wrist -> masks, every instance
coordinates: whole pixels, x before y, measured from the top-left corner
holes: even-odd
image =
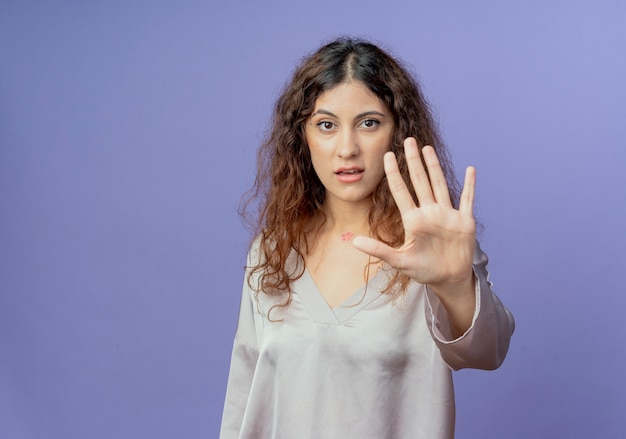
[[[428,283],[428,287],[439,296],[450,297],[463,296],[469,293],[474,293],[475,276],[472,268],[468,273],[455,279],[448,279],[442,282]]]

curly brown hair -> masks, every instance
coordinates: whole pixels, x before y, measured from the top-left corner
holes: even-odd
[[[407,137],[415,137],[420,148],[428,144],[434,147],[449,185],[451,198],[458,206],[459,188],[448,154],[441,140],[427,103],[417,82],[404,66],[382,49],[367,41],[349,38],[340,38],[323,46],[303,60],[283,90],[275,105],[270,133],[258,152],[257,174],[254,185],[242,202],[240,213],[251,222],[258,240],[258,258],[256,264],[250,267],[248,282],[255,291],[273,295],[288,294],[281,306],[287,306],[291,300],[291,282],[303,275],[304,263],[298,273],[289,268],[286,260],[294,251],[301,262],[308,247],[306,240],[314,215],[324,215],[325,188],[314,171],[305,135],[305,123],[311,115],[318,97],[338,85],[350,81],[358,81],[364,84],[386,105],[393,115],[395,127],[391,147],[397,158],[400,171],[417,204],[418,202],[412,187],[402,144]],[[400,215],[384,177],[373,193],[373,203],[369,213],[370,235],[396,248],[404,243],[404,229]],[[398,272],[393,272],[385,291],[405,291],[410,279]],[[260,276],[253,287],[251,280],[254,273]]]

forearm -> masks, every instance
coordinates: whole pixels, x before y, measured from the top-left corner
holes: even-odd
[[[428,287],[432,292],[436,294],[447,312],[452,335],[456,338],[460,337],[471,327],[476,307],[476,289],[475,285],[476,279],[473,271],[467,278],[459,282],[435,284],[429,284]]]
[[[506,355],[515,324],[513,317],[493,292],[487,269],[488,258],[478,247],[473,263],[473,270],[475,278],[473,296],[475,303],[470,327],[461,333],[459,328],[454,330],[461,335],[453,334],[451,321],[456,311],[449,312],[448,308],[456,309],[460,302],[452,301],[458,305],[447,304],[448,309],[429,283],[426,287],[427,305],[425,309],[428,326],[445,362],[454,370],[465,368],[474,368],[490,370],[499,367]],[[439,295],[446,291],[438,291]]]

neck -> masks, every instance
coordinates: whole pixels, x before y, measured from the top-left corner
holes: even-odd
[[[359,203],[336,201],[338,200],[327,199],[324,210],[326,214],[327,220],[323,228],[327,232],[342,234],[345,233],[350,233],[354,235],[368,235],[370,230],[368,217],[371,206],[371,200],[365,200]]]

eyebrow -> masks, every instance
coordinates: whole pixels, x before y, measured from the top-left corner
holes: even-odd
[[[370,110],[359,114],[353,119],[359,119],[368,116],[375,116],[386,117],[386,115],[385,114],[374,110]],[[319,114],[327,115],[333,117],[338,118],[338,116],[327,110],[321,109],[319,109],[310,116],[313,117]]]

